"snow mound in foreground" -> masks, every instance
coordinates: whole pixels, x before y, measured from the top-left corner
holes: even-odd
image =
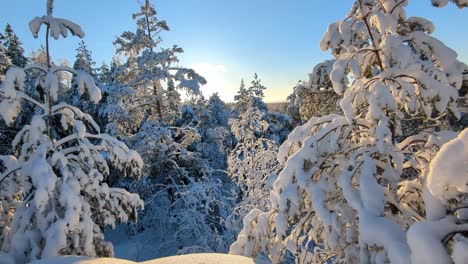
[[[239,264],[263,264],[246,257],[233,255],[209,253],[207,254],[194,254],[175,256],[167,257],[138,263],[144,264],[188,264],[186,263],[195,264],[230,264],[234,263]],[[69,256],[62,257],[56,257],[45,260],[32,261],[31,264],[135,264],[136,262],[126,260],[111,258],[96,258]]]

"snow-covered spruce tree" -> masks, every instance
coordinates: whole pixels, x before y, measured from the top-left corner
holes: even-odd
[[[421,263],[422,254],[429,256],[437,263],[450,263],[450,257],[439,240],[427,248],[412,242],[449,235],[453,231],[466,231],[466,225],[457,225],[467,221],[464,214],[450,214],[467,205],[466,188],[457,188],[443,180],[441,188],[447,191],[443,199],[427,200],[423,194],[429,183],[429,165],[443,143],[455,137],[456,133],[449,131],[434,132],[434,128],[420,129],[402,138],[400,125],[405,115],[420,116],[433,122],[450,113],[459,116],[456,104],[464,67],[456,58],[458,54],[430,35],[434,29],[433,23],[423,18],[407,17],[404,8],[409,1],[385,0],[357,0],[344,20],[331,24],[321,43],[322,50],[330,49],[335,59],[330,78],[336,93],[344,95],[340,103],[344,116],[334,115],[311,119],[304,125],[295,129],[281,147],[278,156],[284,167],[274,184],[270,195],[271,205],[268,211],[253,210],[244,219],[244,228],[230,249],[231,253],[252,256],[264,251],[274,263],[279,263],[288,252],[294,255],[297,263],[387,263],[410,263],[410,255],[414,263]],[[435,220],[429,208],[441,203],[447,210],[440,210]],[[437,229],[442,225],[425,222],[425,219],[449,223],[450,228]],[[466,173],[457,179],[466,184]],[[452,176],[433,175],[437,180]],[[415,222],[427,223],[418,226]]]
[[[251,96],[248,90],[245,86],[244,80],[242,78],[240,85],[240,87],[238,93],[234,98],[235,104],[235,110],[239,111],[241,113],[246,111],[247,110],[247,106]]]
[[[181,96],[179,92],[177,91],[175,87],[175,83],[173,79],[170,79],[167,84],[167,88],[164,94],[166,96],[167,100],[167,108],[165,112],[166,113],[166,119],[169,125],[170,124],[174,124],[174,123],[180,115],[181,100]]]
[[[18,36],[14,32],[10,24],[6,24],[4,34],[0,34],[0,83],[2,82],[7,69],[11,66],[23,67],[27,64],[27,59],[24,55],[24,50]],[[20,129],[16,126],[7,126],[4,121],[0,121],[0,155],[10,153],[11,146],[10,143],[13,140],[14,136]]]
[[[229,123],[230,113],[228,108],[225,102],[220,98],[218,93],[214,93],[209,97],[208,102],[207,108],[210,113],[211,113],[214,127],[215,126],[219,126],[227,128],[229,127]]]
[[[199,141],[189,148],[189,150],[200,153],[201,157],[208,161],[210,168],[217,170],[226,170],[227,152],[232,146],[233,138],[229,130],[228,123],[230,115],[227,107],[215,92],[207,101],[202,96],[185,102],[182,107],[182,113],[176,124],[178,127],[192,128],[196,130],[199,136]]]
[[[103,118],[99,113],[100,108],[103,103],[96,103],[98,104],[85,99],[88,99],[86,94],[80,94],[77,88],[73,89],[72,84],[67,87],[71,90],[67,92],[67,101],[71,102],[72,105],[81,109],[85,112],[91,115],[96,122],[100,125],[106,124],[107,119]],[[81,40],[77,49],[76,50],[75,60],[73,64],[73,69],[79,71],[85,72],[92,76],[92,77],[96,77],[97,75],[95,67],[95,63],[92,58],[92,52],[88,48],[84,41]],[[107,99],[106,88],[103,91],[103,101]],[[105,87],[104,84],[100,83],[98,78],[96,78],[98,82],[101,87]]]
[[[259,97],[257,98],[263,99],[265,95],[264,96],[264,91],[266,88],[261,82],[261,80],[259,79],[257,74],[255,72],[254,77],[253,81],[252,79],[251,85],[249,88],[249,89],[254,97]]]
[[[113,256],[112,245],[104,240],[102,231],[105,226],[114,226],[120,222],[126,222],[136,217],[136,210],[141,208],[143,204],[137,195],[118,188],[110,188],[106,182],[110,169],[118,170],[122,176],[138,176],[143,165],[140,157],[136,152],[129,150],[125,144],[106,134],[100,133],[100,129],[89,115],[85,114],[79,109],[59,100],[59,80],[56,73],[64,71],[74,74],[79,93],[87,93],[90,100],[96,103],[101,99],[101,92],[89,74],[66,67],[52,67],[49,59],[46,67],[35,64],[21,68],[13,67],[8,70],[5,80],[0,87],[0,115],[7,124],[11,124],[21,109],[21,100],[34,104],[39,109],[17,135],[12,144],[14,156],[1,156],[3,169],[0,178],[0,224],[3,230],[0,236],[1,250],[8,253],[15,258],[18,263],[23,263],[37,259],[60,255]],[[70,21],[52,16],[53,0],[47,0],[47,15],[34,18],[29,24],[32,33],[36,38],[42,25],[45,25],[46,41],[46,57],[49,58],[49,35],[57,39],[61,36],[66,37],[68,33],[82,37],[85,35],[79,26]],[[37,82],[44,96],[29,95],[24,85],[26,72],[33,69],[41,73]]]
[[[1,83],[8,68],[12,66],[24,67],[28,59],[24,57],[24,51],[21,46],[21,42],[8,23],[4,34],[0,34],[0,83]],[[24,123],[24,118],[30,119],[30,110],[33,110],[33,105],[23,101],[23,110],[19,117],[15,123],[9,126],[2,120],[0,122],[0,155],[9,154],[11,153],[11,143],[16,134]],[[25,90],[30,88],[36,90],[31,86],[35,86],[34,81],[38,78],[32,78],[35,77],[31,73],[26,76]],[[13,57],[9,57],[11,53]],[[13,63],[14,60],[16,64]]]
[[[95,71],[94,67],[96,63],[93,61],[91,52],[88,48],[83,40],[79,42],[79,47],[76,49],[77,53],[75,57],[76,57],[73,67],[76,70],[80,70],[88,73],[89,74],[94,75]]]
[[[208,125],[202,128],[201,133],[201,143],[197,146],[197,150],[201,153],[204,158],[208,160],[211,167],[217,170],[225,170],[227,167],[227,159],[228,151],[232,148],[233,142],[233,136],[230,130],[229,123],[230,111],[224,101],[219,97],[218,93],[214,93],[209,97],[206,107],[210,121]]]
[[[7,69],[12,65],[11,60],[7,53],[7,49],[3,46],[1,42],[0,43],[0,81],[1,83],[4,79],[4,74],[5,74]]]
[[[10,24],[7,23],[3,35],[0,34],[0,38],[3,42],[5,47],[7,50],[7,54],[10,59],[11,59],[11,63],[15,66],[19,67],[23,67],[27,64],[28,60],[24,55],[24,49],[21,42],[18,37],[14,32]]]
[[[247,88],[246,89],[245,84],[243,78],[241,81],[240,88],[237,95],[234,97],[235,105],[235,109],[241,113],[244,113],[248,109],[250,101],[251,98],[256,97],[262,99],[263,99],[264,95],[263,91],[267,88],[266,87],[262,85],[261,80],[259,79],[257,74],[255,72],[254,77],[255,78],[251,81],[251,85]]]
[[[109,66],[106,62],[103,61],[101,65],[97,70],[97,77],[100,83],[107,84],[110,82],[110,76],[111,70]]]
[[[292,121],[290,117],[286,114],[278,112],[272,112],[269,112],[268,118],[269,120],[269,138],[273,140],[279,144],[279,145],[286,140],[288,136],[292,129]]]

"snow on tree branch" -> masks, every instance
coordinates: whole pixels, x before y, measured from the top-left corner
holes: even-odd
[[[468,7],[468,1],[466,0],[431,0],[433,5],[437,7],[442,7],[446,6],[449,2],[451,2],[455,4],[460,8],[463,8]]]

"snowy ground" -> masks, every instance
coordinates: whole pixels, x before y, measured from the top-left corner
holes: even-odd
[[[194,254],[175,256],[157,259],[144,262],[134,262],[126,260],[111,258],[104,258],[94,259],[86,257],[77,257],[73,256],[57,257],[50,259],[31,262],[31,264],[133,264],[137,263],[148,264],[188,264],[186,263],[195,264],[230,264],[234,263],[239,264],[264,264],[246,257],[231,255],[210,253],[208,254]]]

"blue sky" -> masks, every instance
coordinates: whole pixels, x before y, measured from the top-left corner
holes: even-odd
[[[160,19],[166,19],[172,31],[163,34],[162,46],[167,47],[177,44],[186,51],[180,57],[182,66],[193,67],[206,76],[209,83],[205,89],[207,95],[217,90],[225,101],[232,101],[242,77],[249,82],[256,71],[267,88],[265,101],[282,101],[291,93],[293,85],[299,80],[306,79],[314,65],[331,56],[326,52],[321,52],[318,45],[329,24],[344,17],[353,2],[348,0],[179,0],[152,0],[156,5]],[[86,34],[85,41],[93,53],[93,58],[99,65],[103,60],[109,61],[114,54],[113,40],[125,30],[134,30],[135,26],[130,15],[138,10],[138,0],[55,0],[54,16],[69,19],[82,26]],[[468,10],[458,10],[453,4],[440,10],[432,7],[429,0],[411,0],[408,9],[409,16],[423,16],[433,21],[436,27],[435,36],[459,53],[459,59],[468,63],[468,36],[466,29],[468,25]],[[45,0],[14,0],[2,3],[0,11],[0,28],[9,22],[23,41],[27,54],[36,49],[44,42],[43,38],[34,39],[30,33],[27,24],[33,17],[45,14]],[[52,55],[54,59],[66,59],[73,62],[79,38],[69,38],[51,42]]]

